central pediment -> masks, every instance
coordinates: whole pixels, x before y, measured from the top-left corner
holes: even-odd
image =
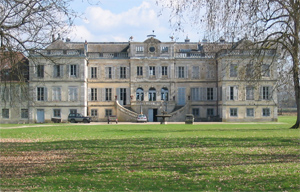
[[[162,42],[157,39],[153,37],[151,37],[149,38],[148,39],[144,41],[144,43],[149,44],[157,44]]]

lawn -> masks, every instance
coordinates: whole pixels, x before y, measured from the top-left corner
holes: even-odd
[[[178,124],[158,125],[143,124],[125,125],[111,125],[59,124],[38,127],[16,128],[0,128],[1,140],[0,159],[1,191],[120,191],[300,191],[299,139],[300,131],[288,128],[295,122],[295,117],[280,117],[278,124],[263,123],[259,124],[236,123],[187,125]]]

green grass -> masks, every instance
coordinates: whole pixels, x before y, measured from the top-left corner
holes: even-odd
[[[59,126],[37,127],[17,129],[0,129],[2,139],[0,152],[1,190],[34,191],[219,191],[300,191],[299,141],[300,131],[288,129],[295,122],[295,117],[280,117],[278,124],[231,124],[227,123],[221,124],[182,125],[175,124],[161,125],[138,124],[130,125],[105,125],[63,124]]]

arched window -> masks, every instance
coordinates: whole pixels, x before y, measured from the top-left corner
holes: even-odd
[[[156,89],[154,88],[150,88],[149,91],[149,101],[156,101]]]
[[[144,101],[144,90],[142,88],[138,88],[136,91],[136,101]]]
[[[164,86],[161,90],[161,100],[168,101],[169,99],[169,93],[167,88],[165,87]]]

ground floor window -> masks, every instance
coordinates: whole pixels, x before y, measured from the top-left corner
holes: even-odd
[[[105,109],[105,117],[107,117],[111,115],[112,115],[112,109]]]
[[[237,112],[237,108],[230,108],[230,116],[233,117],[237,117],[238,116]]]
[[[263,116],[270,116],[270,109],[268,108],[263,108],[262,113]]]
[[[214,109],[212,108],[208,108],[207,111],[207,117],[215,116],[214,115]]]
[[[69,112],[70,110],[70,114],[76,114],[77,113],[77,109],[70,109]]]
[[[98,110],[96,109],[91,109],[91,116],[95,117],[98,116]]]
[[[9,119],[9,109],[2,109],[2,118],[7,119]]]
[[[28,118],[28,109],[21,109],[21,118]]]
[[[193,113],[194,117],[199,117],[200,113],[199,108],[193,108],[192,111],[192,115]]]
[[[247,108],[247,116],[249,117],[253,117],[254,115],[254,109],[252,108]]]
[[[53,109],[53,117],[61,117],[61,110],[59,109]]]

